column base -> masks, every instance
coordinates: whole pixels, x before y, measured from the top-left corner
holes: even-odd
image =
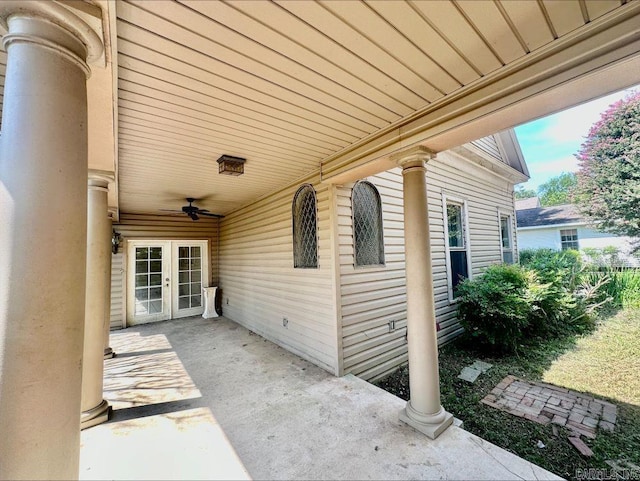
[[[400,412],[399,416],[400,420],[427,436],[431,439],[435,439],[451,425],[452,425],[454,420],[453,415],[447,412],[441,407],[438,413],[426,415],[415,410],[411,405],[411,401],[408,401],[406,407]]]
[[[111,347],[109,347],[104,349],[104,359],[110,359],[116,356],[115,352],[113,351]]]
[[[112,409],[106,400],[102,400],[102,402],[97,406],[89,410],[81,412],[81,430],[106,422],[110,417]]]

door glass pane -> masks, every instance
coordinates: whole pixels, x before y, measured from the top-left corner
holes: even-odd
[[[202,305],[201,302],[201,296],[199,295],[193,295],[191,299],[191,306],[194,307],[199,307]]]
[[[144,302],[138,301],[136,299],[135,306],[135,314],[138,315],[144,315],[148,313],[148,302]]]
[[[185,309],[201,307],[202,303],[201,295],[202,283],[202,249],[198,246],[178,246],[178,253],[179,257],[178,262],[178,309]]]
[[[144,301],[148,300],[148,296],[149,296],[147,288],[137,288],[135,291],[135,297],[137,301]]]
[[[161,313],[163,309],[163,296],[162,255],[162,247],[136,247],[135,250],[135,315],[141,316]]]
[[[154,300],[149,302],[149,314],[157,314],[162,312],[162,300]]]
[[[136,261],[136,266],[135,270],[136,274],[141,273],[145,273],[145,275],[148,271],[148,263],[145,259],[144,261]]]

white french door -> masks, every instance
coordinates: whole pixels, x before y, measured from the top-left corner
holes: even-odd
[[[207,241],[160,241],[136,240],[128,241],[127,256],[127,324],[132,325],[202,314],[204,309],[203,305],[202,288],[208,286],[209,273],[208,268]]]

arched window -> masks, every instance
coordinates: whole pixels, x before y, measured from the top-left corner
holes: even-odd
[[[299,188],[294,197],[292,206],[293,228],[293,241],[294,263],[295,268],[318,268],[317,243],[317,204],[315,191],[312,186],[307,184]]]
[[[355,266],[384,265],[384,246],[381,201],[379,193],[373,184],[365,181],[360,181],[352,188],[352,206],[355,261]]]

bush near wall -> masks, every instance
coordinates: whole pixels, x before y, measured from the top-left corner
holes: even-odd
[[[585,332],[593,327],[596,310],[608,302],[609,298],[601,293],[608,280],[591,278],[581,261],[581,255],[574,251],[553,251],[546,248],[534,251],[523,251],[520,255],[521,265],[507,265],[503,264],[491,266],[479,277],[472,280],[465,280],[459,287],[458,317],[465,330],[465,338],[477,346],[505,352],[516,351],[523,341],[541,336],[557,336],[569,332]]]

